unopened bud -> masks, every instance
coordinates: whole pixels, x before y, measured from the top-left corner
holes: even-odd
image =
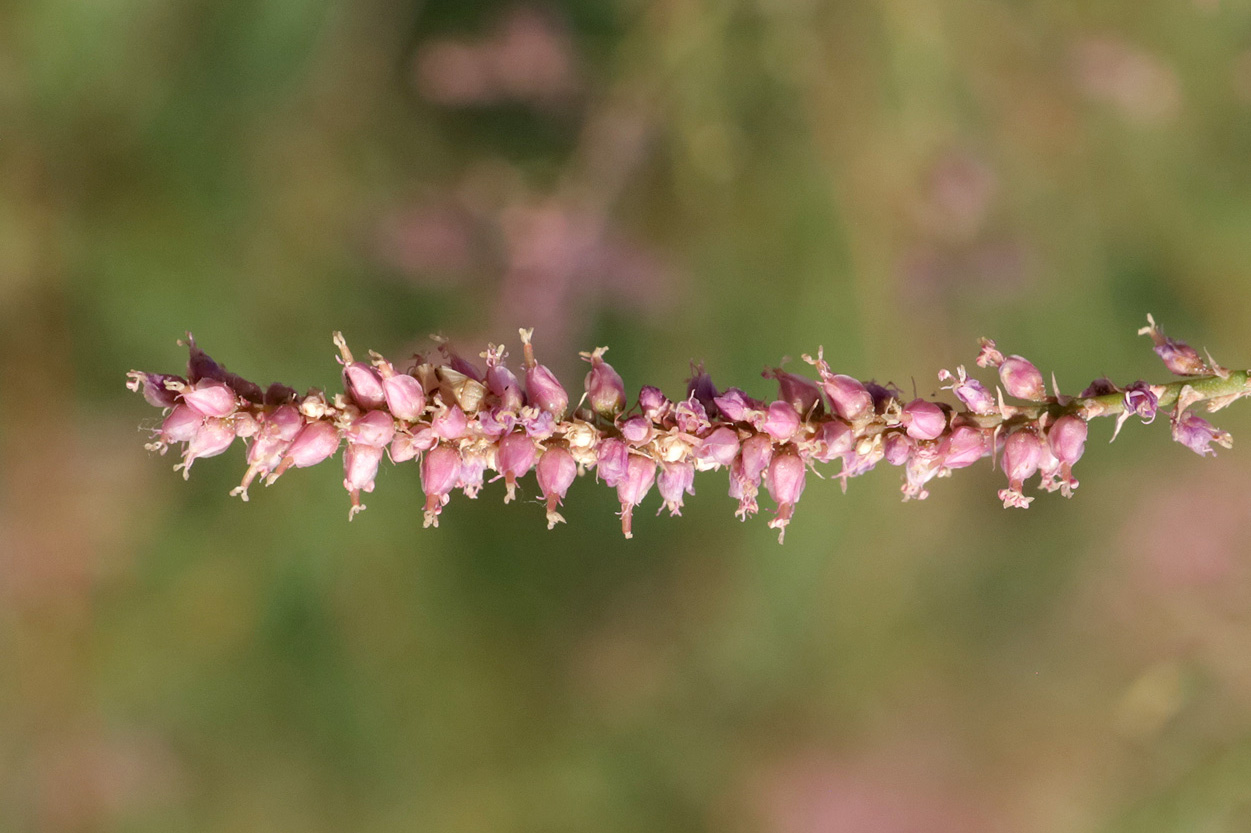
[[[443,507],[448,501],[450,492],[457,487],[461,474],[461,455],[453,448],[447,445],[439,444],[424,455],[421,467],[421,481],[426,500],[424,511],[424,527],[438,526],[438,517]]]
[[[500,439],[496,460],[496,468],[505,479],[507,491],[505,503],[510,502],[515,496],[516,483],[517,479],[524,476],[535,465],[537,454],[534,442],[525,433],[511,433]]]
[[[536,476],[540,490],[546,500],[548,528],[552,529],[556,523],[563,523],[564,519],[556,510],[563,500],[577,473],[577,465],[571,453],[565,447],[553,446],[544,451],[538,461],[536,468]]]
[[[684,494],[695,495],[693,486],[695,470],[694,464],[688,461],[662,462],[657,480],[657,488],[664,503],[661,509],[668,508],[671,516],[680,516]]]
[[[769,523],[769,527],[779,531],[779,543],[783,542],[785,529],[791,520],[794,508],[801,496],[805,487],[806,467],[802,459],[791,451],[775,456],[770,464],[765,477],[765,484],[771,497],[778,506],[778,510],[775,516]]]
[[[591,369],[585,377],[585,388],[590,406],[600,416],[611,419],[624,409],[626,402],[626,392],[622,377],[603,358],[603,354],[607,351],[608,347],[598,347],[591,353],[581,353],[582,358],[591,363]]]
[[[1001,380],[1006,391],[1012,396],[1022,399],[1040,401],[1047,398],[1045,384],[1041,373],[1036,366],[1026,359],[1016,354],[1006,358],[998,367]]]
[[[551,413],[558,420],[562,419],[568,408],[569,399],[567,393],[551,371],[546,366],[538,364],[535,360],[531,340],[532,330],[520,330],[523,345],[526,368],[526,388],[529,403]]]
[[[640,505],[655,481],[657,465],[651,457],[631,454],[628,458],[626,473],[616,486],[621,508],[622,532],[627,539],[632,538],[632,512],[634,507]]]
[[[937,404],[918,398],[904,406],[901,413],[901,422],[905,426],[908,436],[915,440],[935,440],[943,434],[947,426],[947,419],[946,412]]]

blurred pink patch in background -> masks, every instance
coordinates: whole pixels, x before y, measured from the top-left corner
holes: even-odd
[[[1092,100],[1112,105],[1128,120],[1145,125],[1160,125],[1171,121],[1178,116],[1182,103],[1180,82],[1173,68],[1156,56],[1124,40],[1113,37],[1093,37],[1078,43],[1073,54],[1073,70],[1077,84],[1084,94]]]
[[[506,12],[486,35],[475,39],[440,38],[428,41],[418,48],[413,65],[414,82],[421,95],[433,103],[459,107],[487,106],[508,102],[519,102],[539,106],[553,106],[567,101],[576,94],[580,86],[579,70],[571,39],[564,25],[551,15],[523,5]]]

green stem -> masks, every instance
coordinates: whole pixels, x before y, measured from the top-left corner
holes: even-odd
[[[1011,418],[999,414],[981,415],[960,413],[964,421],[981,427],[990,428],[1017,418],[1032,421],[1047,413],[1054,419],[1065,414],[1080,414],[1086,418],[1121,415],[1124,411],[1124,394],[1114,393],[1093,397],[1075,398],[1062,405],[1059,401],[1014,407]],[[1158,395],[1158,407],[1164,409],[1176,404],[1184,388],[1188,387],[1194,392],[1190,398],[1195,403],[1228,397],[1233,398],[1251,395],[1251,371],[1229,371],[1225,377],[1217,375],[1189,377],[1164,385],[1151,385],[1152,390]]]

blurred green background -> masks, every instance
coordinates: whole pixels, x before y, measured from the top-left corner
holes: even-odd
[[[158,415],[122,385],[127,369],[179,372],[185,329],[227,367],[261,383],[337,387],[331,331],[398,358],[443,332],[467,355],[534,325],[539,355],[576,387],[579,351],[607,343],[633,394],[643,382],[680,392],[691,359],[704,361],[717,383],[769,395],[761,369],[822,345],[838,371],[933,392],[938,368],[971,363],[979,335],[1031,358],[1072,393],[1104,372],[1121,382],[1167,375],[1134,329],[1153,311],[1168,330],[1237,367],[1251,363],[1251,5],[1242,0],[1116,2],[568,0],[554,3],[20,0],[0,6],[0,829],[22,831],[927,831],[1237,831],[1251,829],[1251,477],[1245,448],[1204,461],[1169,440],[1167,425],[1093,428],[1076,500],[1042,494],[1028,513],[999,508],[1000,474],[984,464],[934,484],[929,501],[900,505],[898,472],[884,466],[840,493],[837,482],[811,480],[783,548],[761,518],[738,524],[721,475],[701,475],[683,518],[653,518],[653,494],[622,541],[612,492],[584,479],[570,491],[565,526],[548,533],[533,498],[503,507],[501,484],[449,505],[439,529],[421,529],[417,469],[385,465],[367,512],[350,525],[337,463],[291,474],[246,505],[226,495],[243,470],[241,449],[198,464],[188,484],[142,446]],[[1251,432],[1246,406],[1215,420],[1243,441]]]

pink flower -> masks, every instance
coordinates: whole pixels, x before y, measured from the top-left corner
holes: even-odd
[[[803,492],[805,484],[806,467],[802,459],[792,452],[785,452],[774,457],[769,465],[765,478],[765,483],[770,496],[779,507],[775,516],[769,523],[769,527],[779,531],[779,543],[783,542],[785,530],[792,517],[794,508]]]
[[[517,479],[524,476],[536,464],[537,452],[533,441],[525,433],[511,433],[500,439],[497,455],[496,468],[505,479],[507,491],[504,503],[508,503],[514,498]]]
[[[624,383],[621,376],[602,358],[608,347],[601,347],[590,353],[582,353],[582,358],[591,363],[591,369],[585,377],[585,387],[589,403],[593,411],[603,417],[610,419],[614,417],[624,409],[626,402],[626,395]]]
[[[449,499],[450,492],[457,487],[461,474],[461,459],[459,453],[452,447],[444,444],[440,444],[427,452],[422,462],[421,471],[422,489],[426,496],[426,502],[424,512],[424,527],[438,526],[438,517]]]
[[[1232,439],[1228,432],[1221,431],[1205,420],[1189,412],[1185,412],[1179,418],[1175,418],[1172,423],[1172,438],[1201,456],[1216,455],[1210,446],[1214,442],[1226,448],[1232,447]]]
[[[339,360],[343,367],[343,376],[345,391],[350,399],[360,408],[365,410],[385,408],[386,404],[386,397],[381,375],[368,364],[355,361],[341,332],[335,332],[334,341],[340,352]]]
[[[1042,441],[1032,430],[1024,429],[1015,432],[1008,437],[1005,443],[1002,460],[1003,468],[1009,480],[1009,488],[998,493],[1006,508],[1027,508],[1033,497],[1024,497],[1023,490],[1024,481],[1036,473],[1042,460],[1044,448]]]
[[[228,416],[236,411],[238,406],[238,399],[234,390],[223,382],[210,379],[204,379],[181,390],[181,398],[185,404],[203,416],[220,418]]]
[[[947,426],[947,417],[945,411],[937,405],[922,399],[915,399],[903,408],[901,414],[901,422],[905,426],[908,436],[915,440],[935,440],[943,434]]]
[[[532,330],[521,330],[526,369],[526,386],[529,403],[549,412],[557,419],[563,418],[569,403],[568,395],[550,369],[536,362],[531,341]]]
[[[1014,355],[1007,358],[998,366],[1000,377],[1006,391],[1012,396],[1022,399],[1041,401],[1047,398],[1044,380],[1041,373],[1036,366],[1021,356]]]
[[[657,464],[652,458],[639,455],[631,454],[628,459],[627,469],[624,477],[620,479],[616,487],[621,506],[622,532],[627,539],[632,538],[632,512],[634,507],[640,505],[655,481]]]
[[[1154,343],[1154,351],[1164,363],[1168,370],[1175,374],[1185,376],[1196,376],[1214,372],[1195,349],[1183,342],[1165,337],[1162,330],[1156,323],[1152,316],[1148,314],[1148,326],[1138,330],[1139,335],[1149,335]]]
[[[662,510],[668,507],[671,517],[680,515],[684,494],[695,495],[693,485],[694,481],[695,467],[693,463],[686,461],[684,462],[663,462],[660,466],[660,471],[657,481],[657,487],[663,501]]]
[[[596,453],[596,477],[610,487],[616,487],[628,473],[629,451],[625,443],[619,439],[609,438],[601,442]]]
[[[560,446],[553,446],[544,451],[537,464],[537,476],[538,484],[547,504],[547,513],[548,529],[552,529],[556,523],[564,523],[564,518],[555,510],[563,501],[567,491],[577,476],[577,464],[568,449]]]
[[[360,492],[371,493],[374,489],[374,482],[384,450],[382,446],[375,446],[349,442],[344,455],[344,464],[345,472],[344,487],[350,493],[351,503],[349,514],[349,521],[358,513],[364,510],[365,506],[360,503]]]

